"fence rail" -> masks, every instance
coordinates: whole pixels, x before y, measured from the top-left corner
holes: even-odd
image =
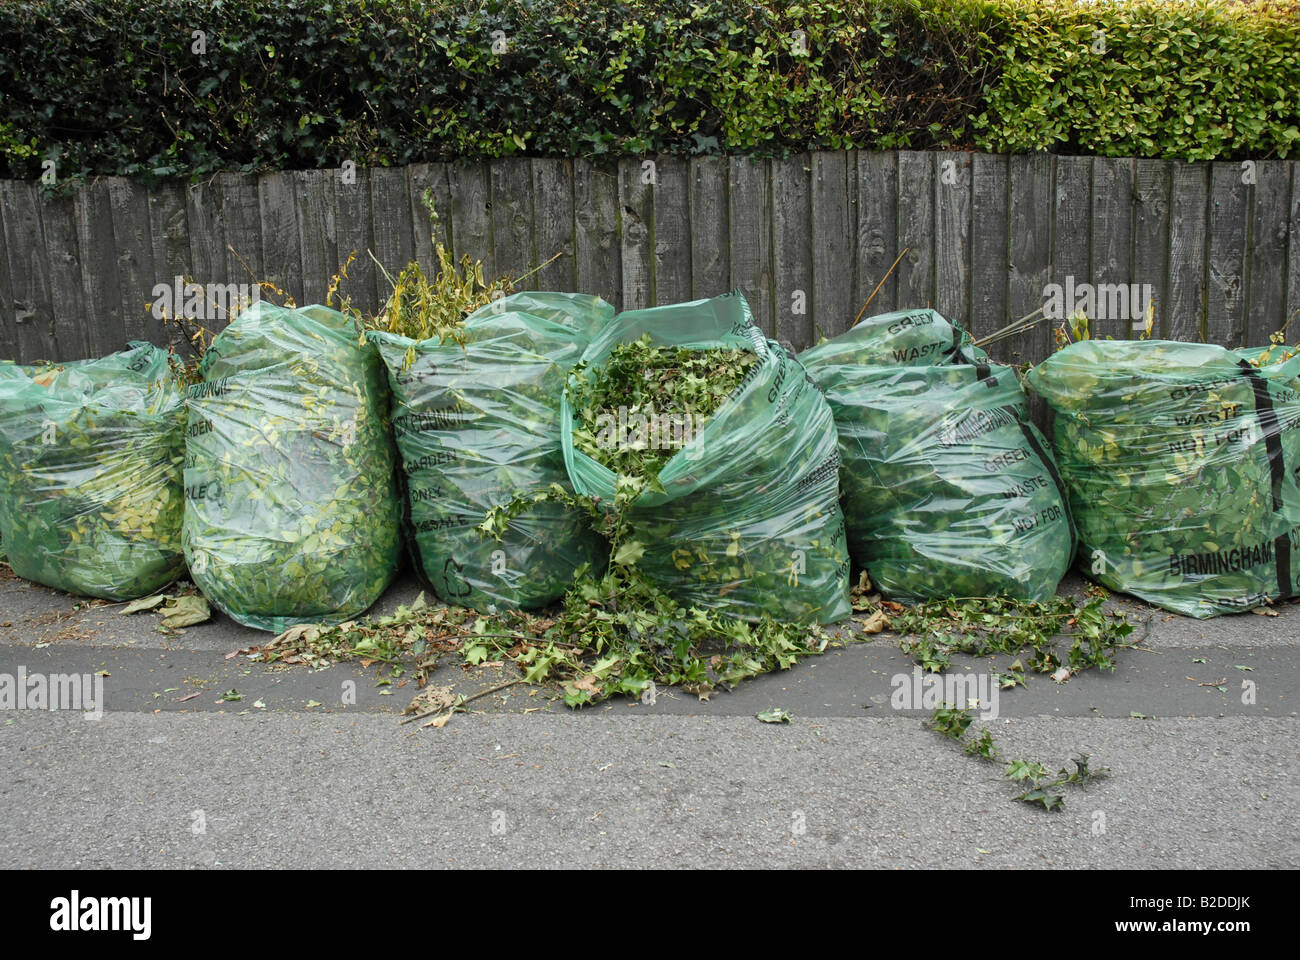
[[[431,268],[435,236],[459,256],[483,260],[486,273],[519,276],[560,254],[523,282],[525,287],[598,293],[622,309],[708,296],[739,286],[768,333],[800,347],[846,329],[877,285],[871,312],[930,305],[982,336],[1044,305],[1051,283],[1068,290],[1136,284],[1150,291],[1159,335],[1237,345],[1264,342],[1300,305],[1300,161],[1232,163],[938,152],[839,152],[768,159],[714,157],[626,160],[605,168],[583,160],[509,159],[486,163],[219,175],[204,183],[149,188],[124,178],[105,178],[49,200],[30,182],[0,180],[0,358],[69,360],[116,350],[128,339],[177,340],[147,308],[156,286],[180,276],[206,286],[271,280],[300,303],[319,302],[350,250],[359,253],[341,289],[364,311],[379,306],[389,286],[375,260],[393,275],[412,258]],[[1001,359],[1037,361],[1052,347],[1045,324],[995,350]],[[1105,317],[1093,325],[1099,335],[1130,336],[1131,317]],[[440,218],[432,225],[420,197],[433,195]]]

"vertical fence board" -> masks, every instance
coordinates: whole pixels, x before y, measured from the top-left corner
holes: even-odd
[[[227,264],[221,198],[219,187],[214,180],[188,185],[185,192],[190,259],[190,270],[188,274],[192,281],[204,286],[225,279]],[[290,184],[288,200],[282,209],[292,216],[293,208],[292,188]],[[275,175],[283,183],[289,183],[288,174]],[[83,248],[83,262],[88,255]]]
[[[188,222],[184,187],[174,183],[164,183],[155,187],[150,195],[149,212],[155,274],[155,282],[175,286],[177,276],[183,278],[191,272],[191,259],[189,249]],[[181,331],[175,325],[166,325],[160,342],[183,352],[189,352]]]
[[[857,151],[856,156],[856,252],[854,275],[853,313],[850,325],[866,305],[864,316],[890,312],[898,306],[898,288],[897,269],[890,273],[891,266],[902,251],[897,232],[897,155],[892,152],[875,152]]]
[[[1043,292],[1049,280],[1051,248],[1052,158],[1044,154],[1011,157],[1009,165],[1010,211],[1010,256],[1008,290],[1008,307],[1013,320],[1030,314],[1043,306]],[[1041,361],[1050,353],[1052,341],[1051,325],[1045,322],[1037,325],[1016,342],[1007,341],[1000,358],[1016,363]]]
[[[623,309],[641,309],[653,305],[654,261],[652,246],[653,211],[652,206],[651,187],[645,180],[643,161],[636,159],[626,159],[619,162],[618,173],[618,198],[621,226],[620,244],[622,275]]]
[[[900,250],[907,247],[908,253],[897,266],[899,307],[908,309],[932,306],[934,302],[934,168],[928,154],[917,151],[900,151],[898,155],[898,243]]]
[[[80,186],[76,191],[75,203],[82,274],[83,311],[93,319],[90,341],[91,354],[97,356],[124,349],[126,341],[111,207],[107,183],[101,181]]]
[[[394,168],[371,168],[370,173],[371,205],[374,253],[383,270],[376,270],[376,282],[382,301],[391,290],[389,279],[383,275],[385,270],[395,281],[399,273],[415,258],[414,239],[408,183],[404,171]]]
[[[339,291],[341,297],[350,298],[353,306],[364,313],[375,313],[387,295],[387,289],[380,291],[377,284],[378,273],[369,253],[374,249],[370,170],[354,167],[345,174],[341,173],[335,184],[336,218],[337,235],[335,257],[341,269],[351,255],[353,259],[347,269],[347,278],[341,281]]]
[[[497,270],[515,280],[519,289],[538,289],[535,276],[524,277],[532,267],[533,251],[532,227],[533,219],[531,173],[528,159],[510,158],[493,162],[491,166],[491,205],[493,221],[494,256]]]
[[[658,305],[690,300],[692,284],[689,162],[680,158],[664,157],[656,161],[656,176],[652,193],[653,211],[653,235],[655,262],[655,298]]]
[[[833,337],[849,328],[854,316],[852,273],[856,229],[850,202],[850,154],[844,151],[813,153],[811,160],[811,226],[811,263],[813,275],[813,288],[811,298],[811,344],[823,337]]]
[[[302,272],[303,267],[293,174],[273,173],[261,177],[258,184],[262,245],[262,264],[267,280],[293,299],[299,305],[306,304]],[[194,222],[190,219],[192,246]]]
[[[1245,346],[1245,258],[1249,212],[1249,188],[1243,181],[1241,165],[1229,162],[1216,162],[1211,165],[1211,189],[1209,221],[1209,259],[1206,320],[1206,335],[1209,342],[1233,346]]]
[[[1010,266],[1008,226],[1009,206],[1009,184],[1008,161],[1005,156],[975,154],[972,166],[972,220],[973,228],[971,279],[971,332],[977,337],[986,336],[1010,323],[1007,293]]]
[[[792,345],[796,350],[805,348],[811,342],[811,327],[812,272],[810,259],[804,254],[811,232],[810,183],[807,154],[771,160],[773,209],[773,260],[775,285],[774,300],[777,338]]]
[[[727,160],[721,157],[701,157],[690,160],[689,180],[691,289],[689,295],[691,299],[709,298],[726,293],[729,288],[729,227],[727,193]]]
[[[419,163],[406,167],[411,214],[414,258],[420,263],[427,276],[433,276],[436,270],[435,242],[441,243],[450,250],[455,229],[452,220],[452,203],[448,169],[450,165],[443,163]],[[432,217],[424,199],[426,190],[431,192],[436,222]]]
[[[937,153],[933,154],[934,167],[935,244],[935,279],[934,306],[941,314],[969,330],[971,319],[971,256],[972,162],[970,153]]]
[[[1132,278],[1132,241],[1134,173],[1132,159],[1097,157],[1093,163],[1093,191],[1091,237],[1091,283],[1098,285],[1096,335],[1124,339],[1136,336],[1133,324],[1138,323],[1137,332],[1141,332],[1145,319],[1141,305],[1128,303]],[[1117,284],[1122,289],[1117,297],[1107,292],[1107,288],[1114,289]]]
[[[622,302],[622,285],[619,240],[618,180],[617,170],[601,168],[586,160],[574,160],[575,247],[576,289],[581,292],[598,295],[620,310]]]
[[[70,195],[42,200],[40,210],[45,246],[43,253],[47,260],[55,340],[59,359],[68,360],[90,357],[93,318],[87,312],[82,292],[83,275],[78,237],[78,225],[75,201]]]
[[[1205,299],[1206,235],[1207,170],[1204,165],[1176,163],[1172,165],[1168,272],[1169,276],[1169,295],[1168,337],[1173,340],[1204,341]]]
[[[1287,284],[1285,313],[1287,321],[1300,314],[1300,161],[1289,161],[1291,192],[1288,221],[1287,270]]]
[[[297,224],[302,263],[304,303],[324,304],[328,293],[328,287],[340,265],[337,259],[336,179],[337,172],[334,168],[296,172],[295,179]]]
[[[1286,279],[1287,217],[1290,198],[1289,170],[1283,161],[1261,161],[1256,163],[1250,230],[1250,246],[1246,258],[1249,269],[1249,279],[1246,294],[1246,342],[1248,346],[1266,345],[1270,334],[1281,328],[1286,318],[1284,312]]]
[[[482,261],[485,280],[498,276],[493,255],[489,173],[485,164],[454,163],[450,165],[448,172],[451,205],[449,211],[454,254],[457,260],[467,255],[474,261]]]
[[[1056,324],[1073,312],[1076,286],[1095,282],[1091,270],[1090,253],[1093,157],[1054,157],[1052,260],[1050,282],[1060,288],[1060,311],[1051,310],[1044,322]]]
[[[149,219],[148,192],[142,183],[114,176],[106,180],[107,184],[116,252],[120,296],[123,312],[125,339],[158,342],[162,335],[162,323],[154,318],[148,306],[156,279]]]
[[[1171,173],[1169,162],[1143,159],[1135,162],[1135,197],[1133,249],[1133,281],[1141,286],[1150,288],[1153,307],[1151,335],[1156,338],[1167,336],[1169,311],[1168,296],[1168,275]]]
[[[9,245],[6,237],[4,225],[5,215],[3,204],[0,204],[0,360],[19,360],[17,331],[14,316],[13,284],[11,277],[9,261]]]
[[[12,305],[17,344],[16,356],[21,361],[74,359],[58,356],[46,248],[38,204],[38,189],[35,182],[0,181],[0,205],[3,209],[10,281],[12,286],[6,291]],[[99,314],[87,309],[82,315],[86,324],[95,324]]]
[[[571,161],[564,159],[534,159],[530,161],[532,182],[534,215],[534,248],[533,259],[536,264],[546,263],[558,253],[558,258],[541,268],[536,276],[538,290],[571,291],[576,290],[576,274],[573,182]]]
[[[258,178],[251,174],[224,173],[217,175],[216,181],[221,197],[221,219],[223,231],[226,282],[252,285],[262,280],[264,275]]]
[[[730,287],[740,289],[751,308],[756,325],[769,336],[775,336],[772,265],[772,206],[769,161],[744,157],[730,157],[728,161],[728,211]]]

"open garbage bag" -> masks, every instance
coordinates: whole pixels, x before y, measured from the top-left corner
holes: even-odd
[[[193,579],[207,597],[233,618],[250,627],[279,632],[299,622],[343,622],[363,614],[384,592],[396,571],[401,547],[401,510],[395,475],[395,455],[387,421],[387,383],[376,349],[363,340],[354,321],[324,306],[285,309],[262,301],[240,314],[215,340],[200,363],[203,382],[186,390],[189,421],[186,446],[184,548]]]
[[[127,350],[96,359],[44,366],[0,365],[0,539],[13,571],[23,578],[71,593],[119,601],[149,595],[184,573],[181,551],[182,475],[185,424],[180,384],[170,369],[167,352],[145,342],[132,342]]]
[[[668,461],[657,477],[665,492],[643,491],[630,516],[645,553],[637,562],[649,579],[685,605],[726,609],[751,619],[767,614],[779,620],[833,622],[849,614],[848,556],[838,495],[838,453],[834,424],[829,407],[798,361],[754,326],[748,304],[738,291],[720,297],[623,313],[601,331],[583,355],[583,363],[599,366],[617,344],[649,335],[654,343],[690,348],[742,348],[760,358],[740,387]],[[577,492],[614,501],[616,474],[574,446],[574,413],[566,396],[562,409],[563,452],[571,480]]]
[[[1080,568],[1103,584],[1179,613],[1202,618],[1246,609],[1296,593],[1296,528],[1300,520],[1300,498],[1295,471],[1300,468],[1300,357],[1294,357],[1255,365],[1265,350],[1230,350],[1214,345],[1160,341],[1089,341],[1071,345],[1032,369],[1028,383],[1055,410],[1054,445],[1078,530]]]

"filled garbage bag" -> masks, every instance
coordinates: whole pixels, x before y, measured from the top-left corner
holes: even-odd
[[[1053,596],[1072,560],[1075,544],[1064,488],[1045,440],[1029,421],[1024,392],[1013,369],[991,363],[962,329],[931,310],[902,311],[869,318],[845,333],[804,352],[800,358],[821,387],[834,414],[840,442],[842,496],[851,553],[885,595],[914,600],[1002,595],[1040,600]]]
[[[663,491],[645,488],[634,503],[629,516],[645,553],[636,562],[650,581],[686,605],[726,609],[751,620],[766,614],[781,620],[831,623],[848,615],[848,556],[838,496],[838,450],[831,410],[798,361],[754,326],[749,306],[738,291],[716,298],[622,313],[603,329],[582,356],[583,365],[601,367],[617,345],[648,337],[652,343],[699,350],[727,348],[752,352],[757,358],[738,387],[666,462],[657,476]],[[574,443],[575,413],[567,390],[562,407],[562,442],[569,475],[577,492],[613,502],[617,475]]]
[[[1065,348],[1030,371],[1029,383],[1055,411],[1054,448],[1067,486],[1080,543],[1078,561],[1082,570],[1105,585],[1179,613],[1202,618],[1250,608],[1296,592],[1296,526],[1300,521],[1300,496],[1294,472],[1300,468],[1300,357],[1255,365],[1265,350],[1230,350],[1214,345],[1160,341],[1084,341]]]
[[[213,342],[199,365],[204,381],[187,389],[188,424],[186,443],[184,549],[194,581],[207,597],[239,623],[277,633],[299,622],[343,622],[363,614],[384,592],[396,570],[401,546],[401,507],[396,484],[395,455],[388,423],[386,377],[376,349],[363,340],[356,322],[327,307],[280,308],[262,300],[240,314]]]
[[[926,308],[895,311],[863,318],[846,333],[808,348],[798,355],[804,366],[816,366],[824,370],[869,365],[939,365],[950,362],[962,352],[968,357],[985,358],[983,351],[976,347],[968,333],[933,309]]]
[[[23,578],[67,592],[113,600],[135,599],[153,593],[185,572],[181,553],[182,479],[185,422],[179,382],[170,368],[168,352],[143,342],[132,342],[127,350],[96,359],[46,366],[0,365],[0,539],[13,571]]]
[[[554,502],[537,503],[515,518],[499,542],[478,530],[487,512],[517,496],[543,492],[555,483],[570,487],[560,442],[560,407],[567,376],[590,342],[590,334],[613,317],[613,308],[598,297],[577,294],[529,292],[498,300],[468,317],[458,342],[435,339],[416,341],[389,332],[369,331],[386,364],[393,398],[393,424],[405,472],[410,514],[419,561],[441,601],[481,609],[540,607],[559,599],[571,584],[578,566],[601,564],[606,546],[580,511]]]

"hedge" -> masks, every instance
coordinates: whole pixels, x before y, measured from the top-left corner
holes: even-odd
[[[50,158],[59,179],[99,174],[198,178],[213,171],[381,165],[516,155],[608,157],[660,153],[780,153],[819,148],[965,148],[1200,159],[1287,157],[1300,139],[1300,2],[1221,3],[1192,0],[1045,4],[1028,0],[811,0],[790,4],[733,0],[335,0],[7,0],[0,9],[0,177],[37,178]]]

